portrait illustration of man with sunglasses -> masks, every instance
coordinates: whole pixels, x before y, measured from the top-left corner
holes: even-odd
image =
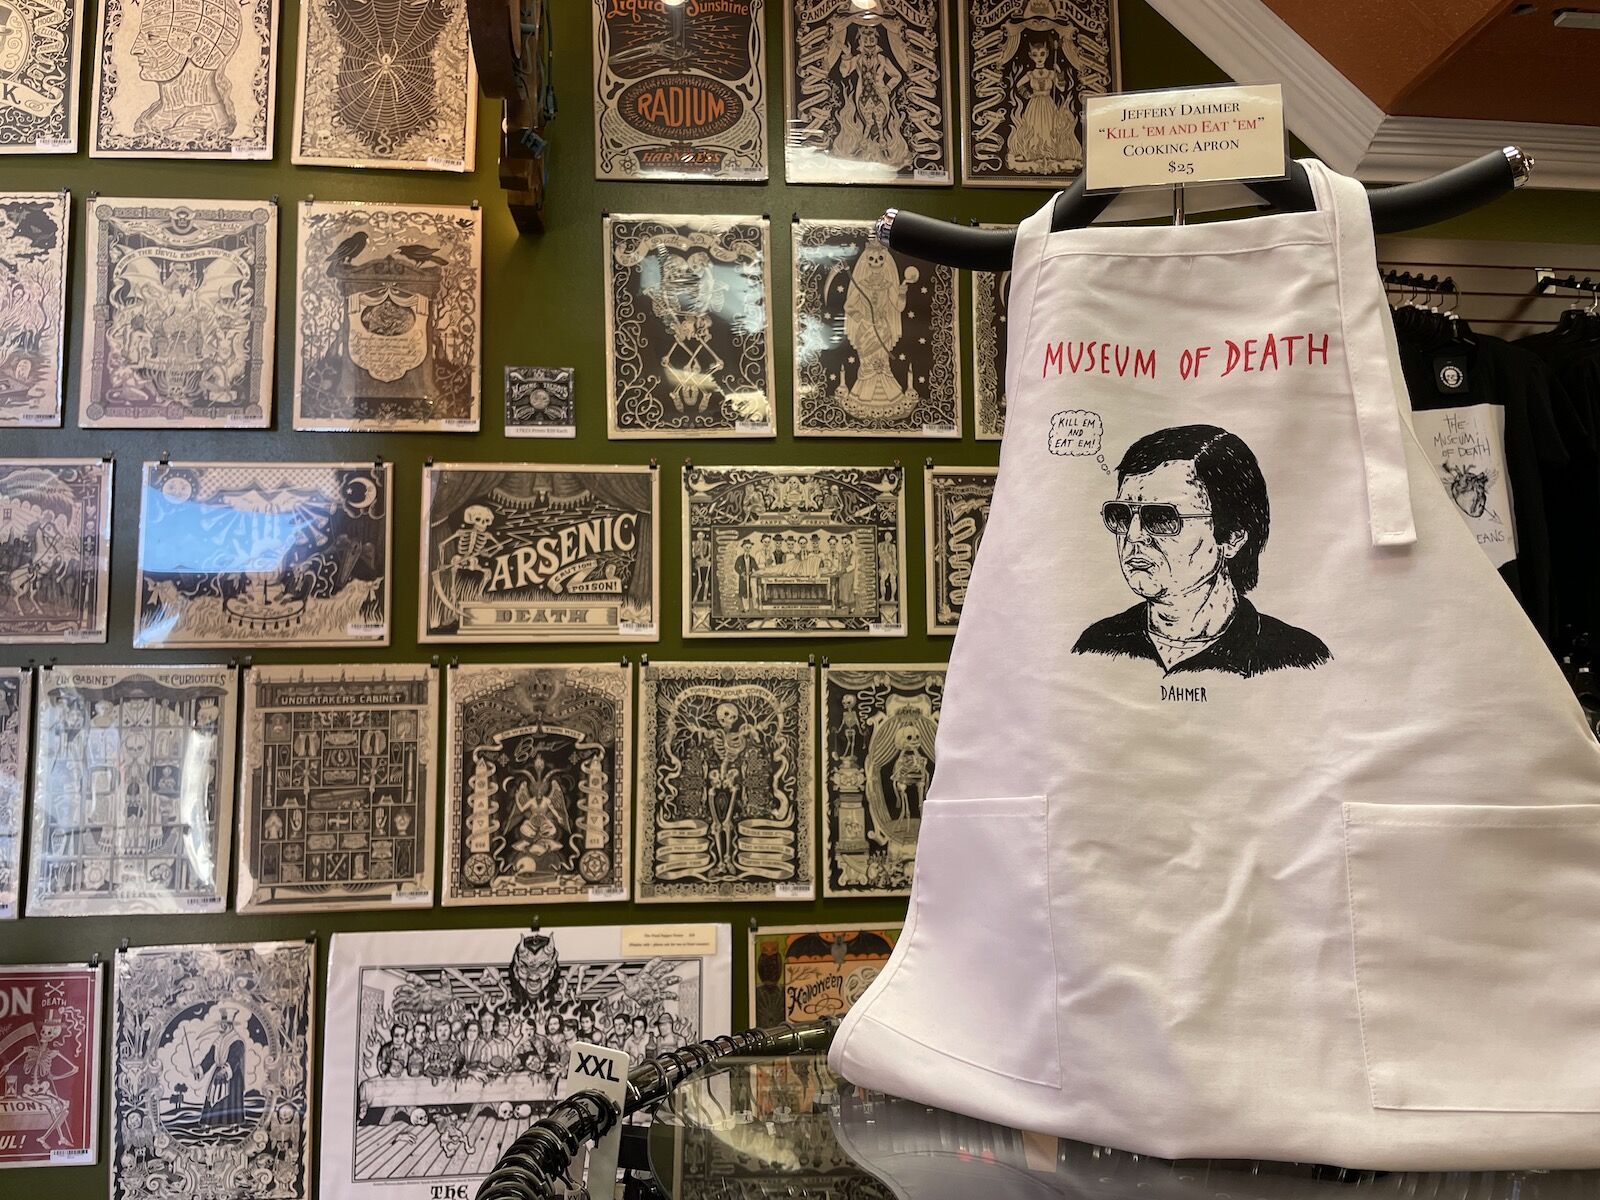
[[[1165,674],[1218,670],[1247,677],[1285,668],[1315,668],[1331,658],[1327,645],[1311,633],[1259,612],[1246,596],[1257,583],[1271,518],[1266,484],[1254,454],[1241,438],[1215,425],[1187,425],[1158,430],[1133,442],[1117,466],[1117,497],[1101,505],[1102,521],[1113,536],[1123,578],[1141,602],[1085,629],[1072,652],[1147,659],[1159,664]]]

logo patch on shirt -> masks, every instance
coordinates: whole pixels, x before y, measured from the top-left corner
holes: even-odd
[[[1436,385],[1441,393],[1459,393],[1467,391],[1467,374],[1463,360],[1458,358],[1440,358],[1435,361]]]

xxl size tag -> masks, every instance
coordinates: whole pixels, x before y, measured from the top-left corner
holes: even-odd
[[[1287,162],[1281,85],[1269,84],[1177,89],[1084,97],[1085,187],[1090,191],[1223,181],[1280,178],[1286,174]]]
[[[568,1068],[561,1093],[563,1097],[584,1090],[598,1091],[614,1102],[620,1112],[624,1102],[630,1059],[625,1051],[575,1041],[570,1048]],[[590,1195],[598,1200],[610,1200],[614,1193],[621,1134],[623,1122],[620,1118],[589,1152],[585,1177]]]

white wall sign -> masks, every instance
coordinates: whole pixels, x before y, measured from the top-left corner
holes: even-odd
[[[1286,169],[1286,145],[1280,84],[1175,89],[1085,97],[1085,178],[1088,191],[1234,180],[1283,177]]]

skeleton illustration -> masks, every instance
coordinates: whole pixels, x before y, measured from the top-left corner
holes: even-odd
[[[729,289],[715,278],[708,253],[698,250],[685,255],[672,252],[662,252],[659,286],[646,290],[656,315],[669,329],[674,341],[660,360],[667,379],[672,383],[671,398],[680,413],[699,414],[718,393],[714,374],[725,365],[711,345],[712,313],[720,313]]]
[[[896,261],[887,248],[871,242],[861,252],[849,274],[847,297],[844,306],[844,334],[857,356],[856,380],[846,389],[842,371],[835,399],[852,415],[867,419],[897,419],[914,407],[919,398],[909,366],[903,387],[894,374],[893,356],[901,340],[909,287],[921,277],[915,265],[898,272]],[[839,267],[829,275],[824,293],[831,289]]]
[[[495,513],[486,505],[472,504],[462,511],[463,527],[439,543],[441,563],[433,572],[434,585],[442,598],[454,612],[461,592],[461,574],[466,573],[478,576],[478,593],[489,580],[492,568],[486,561],[500,552],[506,543],[504,539],[489,531],[495,520]]]

